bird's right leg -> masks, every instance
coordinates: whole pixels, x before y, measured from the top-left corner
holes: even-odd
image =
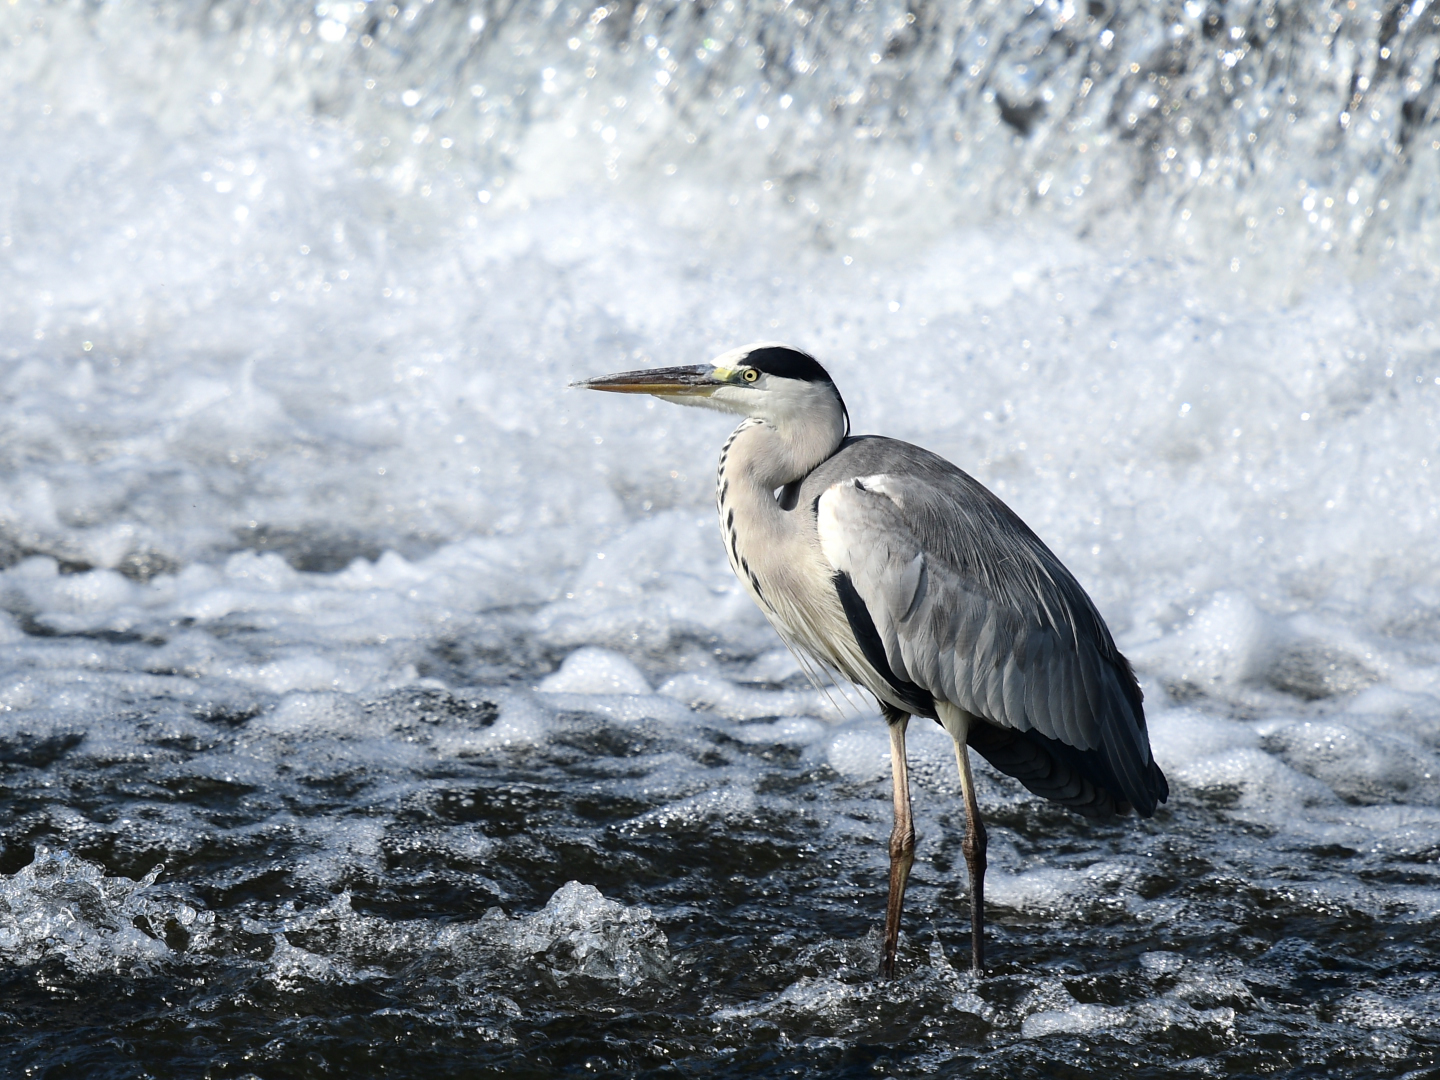
[[[909,715],[886,706],[884,710],[890,733],[894,812],[894,824],[889,844],[890,861],[889,892],[887,906],[881,976],[885,979],[893,978],[905,888],[914,859],[915,839],[909,792],[905,739]]]
[[[969,714],[945,702],[937,702],[937,713],[940,721],[954,742],[966,812],[966,829],[962,844],[962,851],[969,871],[972,926],[972,969],[976,975],[984,975],[984,880],[986,868],[987,834],[980,816],[968,754]]]
[[[955,745],[966,810],[966,831],[962,843],[962,851],[966,860],[970,878],[972,929],[972,969],[976,975],[984,975],[984,882],[986,867],[987,834],[979,812],[968,754],[968,745],[957,741]]]

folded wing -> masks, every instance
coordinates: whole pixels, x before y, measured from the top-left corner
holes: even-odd
[[[933,714],[923,707],[926,695],[950,702],[986,723],[972,726],[970,744],[1000,770],[1016,777],[1037,793],[1092,815],[1133,808],[1147,817],[1168,794],[1168,785],[1150,753],[1140,688],[1090,599],[1064,566],[1004,503],[957,467],[921,449],[885,438],[854,439],[807,480],[800,496],[811,500],[823,551],[836,571],[836,587],[869,661],[912,711]]]

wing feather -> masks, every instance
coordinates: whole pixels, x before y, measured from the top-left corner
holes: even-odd
[[[1083,750],[1094,749],[1099,743],[1094,738],[1097,726],[1091,722],[1092,714],[1084,695],[1083,680],[1079,655],[1072,647],[1063,651],[1064,665],[1062,684],[1067,727],[1071,735],[1070,745]]]
[[[1093,645],[1087,641],[1082,641],[1079,646],[1080,668],[1084,688],[1086,708],[1093,714],[1100,714],[1105,707],[1105,697],[1103,693],[1103,678],[1100,670],[1099,657]]]
[[[1061,641],[1055,651],[1050,669],[1047,671],[1049,690],[1049,699],[1052,721],[1057,737],[1067,746],[1076,746],[1078,733],[1074,729],[1068,706],[1067,693],[1067,668],[1070,658]]]
[[[1003,671],[1004,717],[1004,726],[1011,727],[1022,730],[1027,726],[1024,693],[1024,677],[1014,652],[1006,660]]]
[[[1049,688],[1046,674],[1051,664],[1053,635],[1043,629],[1035,628],[1031,630],[1031,639],[1035,644],[1032,661],[1025,685],[1027,709],[1027,714],[1031,727],[1043,734],[1054,737],[1049,728],[1050,711],[1048,698]]]
[[[876,666],[882,685],[870,686],[883,700],[941,698],[1015,737],[975,743],[983,754],[987,745],[1035,791],[1089,813],[1130,806],[1148,815],[1169,790],[1151,756],[1139,686],[1090,598],[1049,549],[994,495],[950,463],[909,444],[869,437],[851,440],[803,481],[798,506],[811,508],[824,557],[851,586],[884,656]]]

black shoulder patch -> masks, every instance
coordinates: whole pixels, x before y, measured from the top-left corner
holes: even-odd
[[[812,357],[798,350],[783,346],[771,346],[754,350],[745,357],[744,362],[762,372],[779,377],[812,382],[824,382],[833,385],[833,381],[824,368]]]
[[[865,604],[846,572],[837,572],[833,579],[850,627],[867,661],[892,689],[911,714],[934,718],[936,714],[933,697],[930,692],[912,682],[900,680],[891,668],[878,632]]]

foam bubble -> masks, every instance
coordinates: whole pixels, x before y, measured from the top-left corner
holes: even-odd
[[[294,736],[310,736],[319,735],[340,736],[356,733],[362,717],[358,702],[350,695],[333,692],[293,692],[285,695],[273,711],[252,722],[251,731]]]
[[[990,898],[1003,909],[1064,917],[1094,915],[1229,921],[1246,896],[1141,899],[1146,864],[1178,865],[1152,838],[1182,828],[1199,864],[1245,878],[1280,910],[1335,926],[1432,918],[1440,898],[1419,873],[1440,842],[1440,694],[1433,228],[1397,229],[1434,195],[1406,108],[1412,52],[1372,75],[1366,110],[1337,140],[1336,41],[1363,59],[1389,22],[1281,26],[1295,79],[1205,95],[1216,46],[1189,21],[1160,55],[1202,58],[1145,120],[1101,122],[1081,144],[1060,110],[1122,106],[1148,74],[1114,66],[1081,96],[1064,90],[1079,66],[1032,56],[1030,29],[1114,57],[1171,31],[1164,5],[1126,4],[1112,43],[1027,5],[976,5],[945,49],[909,48],[911,30],[870,9],[805,26],[761,7],[661,21],[653,4],[613,11],[572,50],[569,8],[524,10],[477,31],[460,5],[415,5],[361,46],[357,6],[279,3],[160,18],[146,5],[0,5],[9,72],[0,177],[0,417],[0,755],[18,807],[11,845],[39,837],[145,868],[167,851],[247,913],[275,987],[366,977],[367,952],[404,967],[422,935],[453,962],[628,985],[663,967],[654,920],[578,887],[537,916],[472,925],[363,915],[338,901],[313,915],[272,907],[272,874],[322,897],[354,877],[381,893],[523,889],[530,866],[597,832],[587,801],[605,799],[644,860],[667,829],[785,828],[781,846],[813,822],[840,866],[883,870],[889,742],[872,702],[814,690],[729,570],[712,509],[715,458],[734,418],[564,389],[567,381],[607,370],[699,361],[741,341],[782,336],[817,353],[846,395],[856,430],[908,438],[957,462],[1014,507],[1089,590],[1146,682],[1153,746],[1174,793],[1156,822],[1084,833],[1092,867],[1076,868],[1066,817],[976,764],[984,807],[996,807]],[[23,967],[49,948],[71,972],[158,971],[204,940],[206,916],[150,878],[123,878],[47,849],[0,885],[0,953]],[[1134,976],[1154,995],[1118,1013],[1053,990],[991,1013],[934,971],[936,997],[1028,1035],[1182,1029],[1226,1039],[1252,1011],[1231,968],[1142,959]],[[474,826],[423,820],[456,775],[504,784],[522,769],[559,809],[534,852]],[[776,974],[786,1009],[843,1020],[875,1006],[873,941],[850,962]],[[909,739],[917,817],[933,840],[959,820],[950,740],[918,720]],[[754,68],[737,37],[798,45],[795,63]],[[1001,52],[972,80],[947,52],[984,38]],[[1341,1019],[1397,1032],[1382,1007],[1355,997]],[[1152,120],[1173,134],[1161,162],[1129,137]],[[1257,157],[1205,152],[1258,129]],[[664,90],[655,79],[661,44],[682,61]],[[937,889],[921,861],[913,911]],[[1418,1027],[1434,1010],[1418,996],[1403,1012]],[[1239,74],[1272,52],[1234,49]]]
[[[564,598],[548,606],[537,616],[536,631],[545,643],[561,647],[587,644],[628,646],[661,651],[682,637],[741,641],[764,623],[717,555],[722,557],[714,515],[676,510],[644,520],[601,543],[582,544],[587,556],[566,586]]]
[[[881,716],[869,715],[846,721],[834,729],[826,744],[826,760],[832,769],[851,780],[866,781],[889,775],[891,770],[890,733],[886,722]],[[928,718],[913,718],[906,728],[906,756],[913,785],[952,793],[958,790],[958,771],[953,740],[938,724]],[[987,795],[994,795],[992,779],[994,774],[987,762],[971,753],[972,766]]]
[[[654,694],[634,694],[566,693],[545,689],[542,685],[544,696],[540,703],[557,711],[571,711],[595,714],[616,722],[627,723],[649,719],[658,720],[677,725],[691,725],[699,719],[689,708],[672,698]]]
[[[605,897],[595,886],[572,881],[558,889],[543,908],[532,915],[510,918],[497,908],[486,913],[479,926],[479,933],[489,942],[540,967],[562,982],[578,977],[612,982],[629,990],[666,977],[670,970],[669,942],[646,907],[629,907]]]
[[[0,878],[0,953],[11,966],[29,966],[54,955],[71,971],[89,975],[104,973],[143,975],[176,957],[164,936],[170,926],[180,927],[186,940],[208,931],[214,922],[212,914],[199,912],[189,905],[157,894],[153,888],[163,868],[157,867],[138,881],[106,874],[103,867],[65,852],[38,845],[32,862],[11,876]]]
[[[1377,802],[1413,802],[1430,805],[1440,802],[1440,760],[1429,749],[1402,735],[1366,731],[1358,717],[1352,725],[1328,721],[1277,721],[1262,726],[1266,748],[1280,755],[1288,764],[1326,784],[1336,794],[1350,801]]]
[[[378,817],[362,820],[312,821],[305,823],[304,840],[312,850],[296,860],[293,871],[296,881],[308,886],[327,887],[358,871],[374,878],[383,870],[382,842],[385,838],[389,821]]]
[[[1021,1036],[1028,1039],[1036,1039],[1057,1034],[1080,1034],[1126,1026],[1131,1020],[1126,1010],[1095,1004],[1076,1004],[1062,1011],[1044,1011],[1031,1014],[1024,1019],[1021,1026]]]
[[[1250,724],[1205,714],[1193,709],[1182,708],[1152,712],[1147,721],[1152,750],[1156,759],[1166,771],[1179,770],[1196,761],[1231,749],[1256,747],[1260,746],[1260,736]]]
[[[265,968],[265,978],[281,991],[296,992],[307,989],[311,984],[319,982],[346,981],[347,973],[327,957],[293,945],[284,934],[273,934],[272,938],[273,948]]]
[[[1256,677],[1265,671],[1277,647],[1277,635],[1271,620],[1243,593],[1235,590],[1223,590],[1216,593],[1198,609],[1180,632],[1131,650],[1136,660],[1164,668],[1176,679],[1202,687],[1231,686]]]
[[[741,686],[721,677],[696,673],[687,673],[672,677],[657,688],[657,693],[681,700],[691,707],[715,712],[730,719],[743,720],[794,715],[805,715],[834,720],[844,718],[843,704],[849,700],[841,693],[814,690],[798,691],[768,691]]]
[[[559,670],[542,681],[537,689],[546,692],[564,692],[568,693],[650,695],[651,687],[643,672],[629,659],[613,651],[591,647],[579,649],[567,656]]]
[[[826,747],[826,759],[833,770],[850,780],[869,781],[888,774],[890,767],[890,741],[883,720],[876,718],[852,721],[839,728],[831,737]]]
[[[758,804],[755,792],[747,786],[731,785],[726,787],[679,800],[633,818],[626,825],[627,829],[668,829],[693,826],[708,821],[742,821],[755,815]]]
[[[750,683],[764,683],[781,684],[801,679],[804,674],[796,657],[790,649],[771,649],[752,660],[739,674],[738,681]]]
[[[1186,960],[1184,956],[1178,953],[1165,951],[1154,951],[1142,954],[1139,959],[1143,969],[1152,976],[1157,977],[1175,974],[1184,967]]]
[[[1237,748],[1182,763],[1168,773],[1172,780],[1226,799],[1235,798],[1234,806],[1237,811],[1280,823],[1290,821],[1299,808],[1336,806],[1339,800],[1328,786],[1290,767],[1260,749]]]
[[[474,754],[504,748],[521,748],[545,742],[557,728],[554,712],[547,704],[528,695],[508,693],[494,695],[499,702],[498,716],[486,726],[475,727],[448,728],[436,734],[434,744],[437,750],[448,755]]]
[[[781,743],[805,746],[825,738],[829,735],[830,728],[820,721],[806,717],[784,717],[768,723],[752,723],[740,725],[733,729],[733,735],[744,743]]]
[[[1082,910],[1098,903],[1124,898],[1135,899],[1135,885],[1140,877],[1139,868],[1127,862],[1102,860],[1078,870],[1055,867],[1041,867],[1017,873],[1006,873],[1002,866],[986,871],[985,896],[987,902],[1014,909],[1053,912]]]

